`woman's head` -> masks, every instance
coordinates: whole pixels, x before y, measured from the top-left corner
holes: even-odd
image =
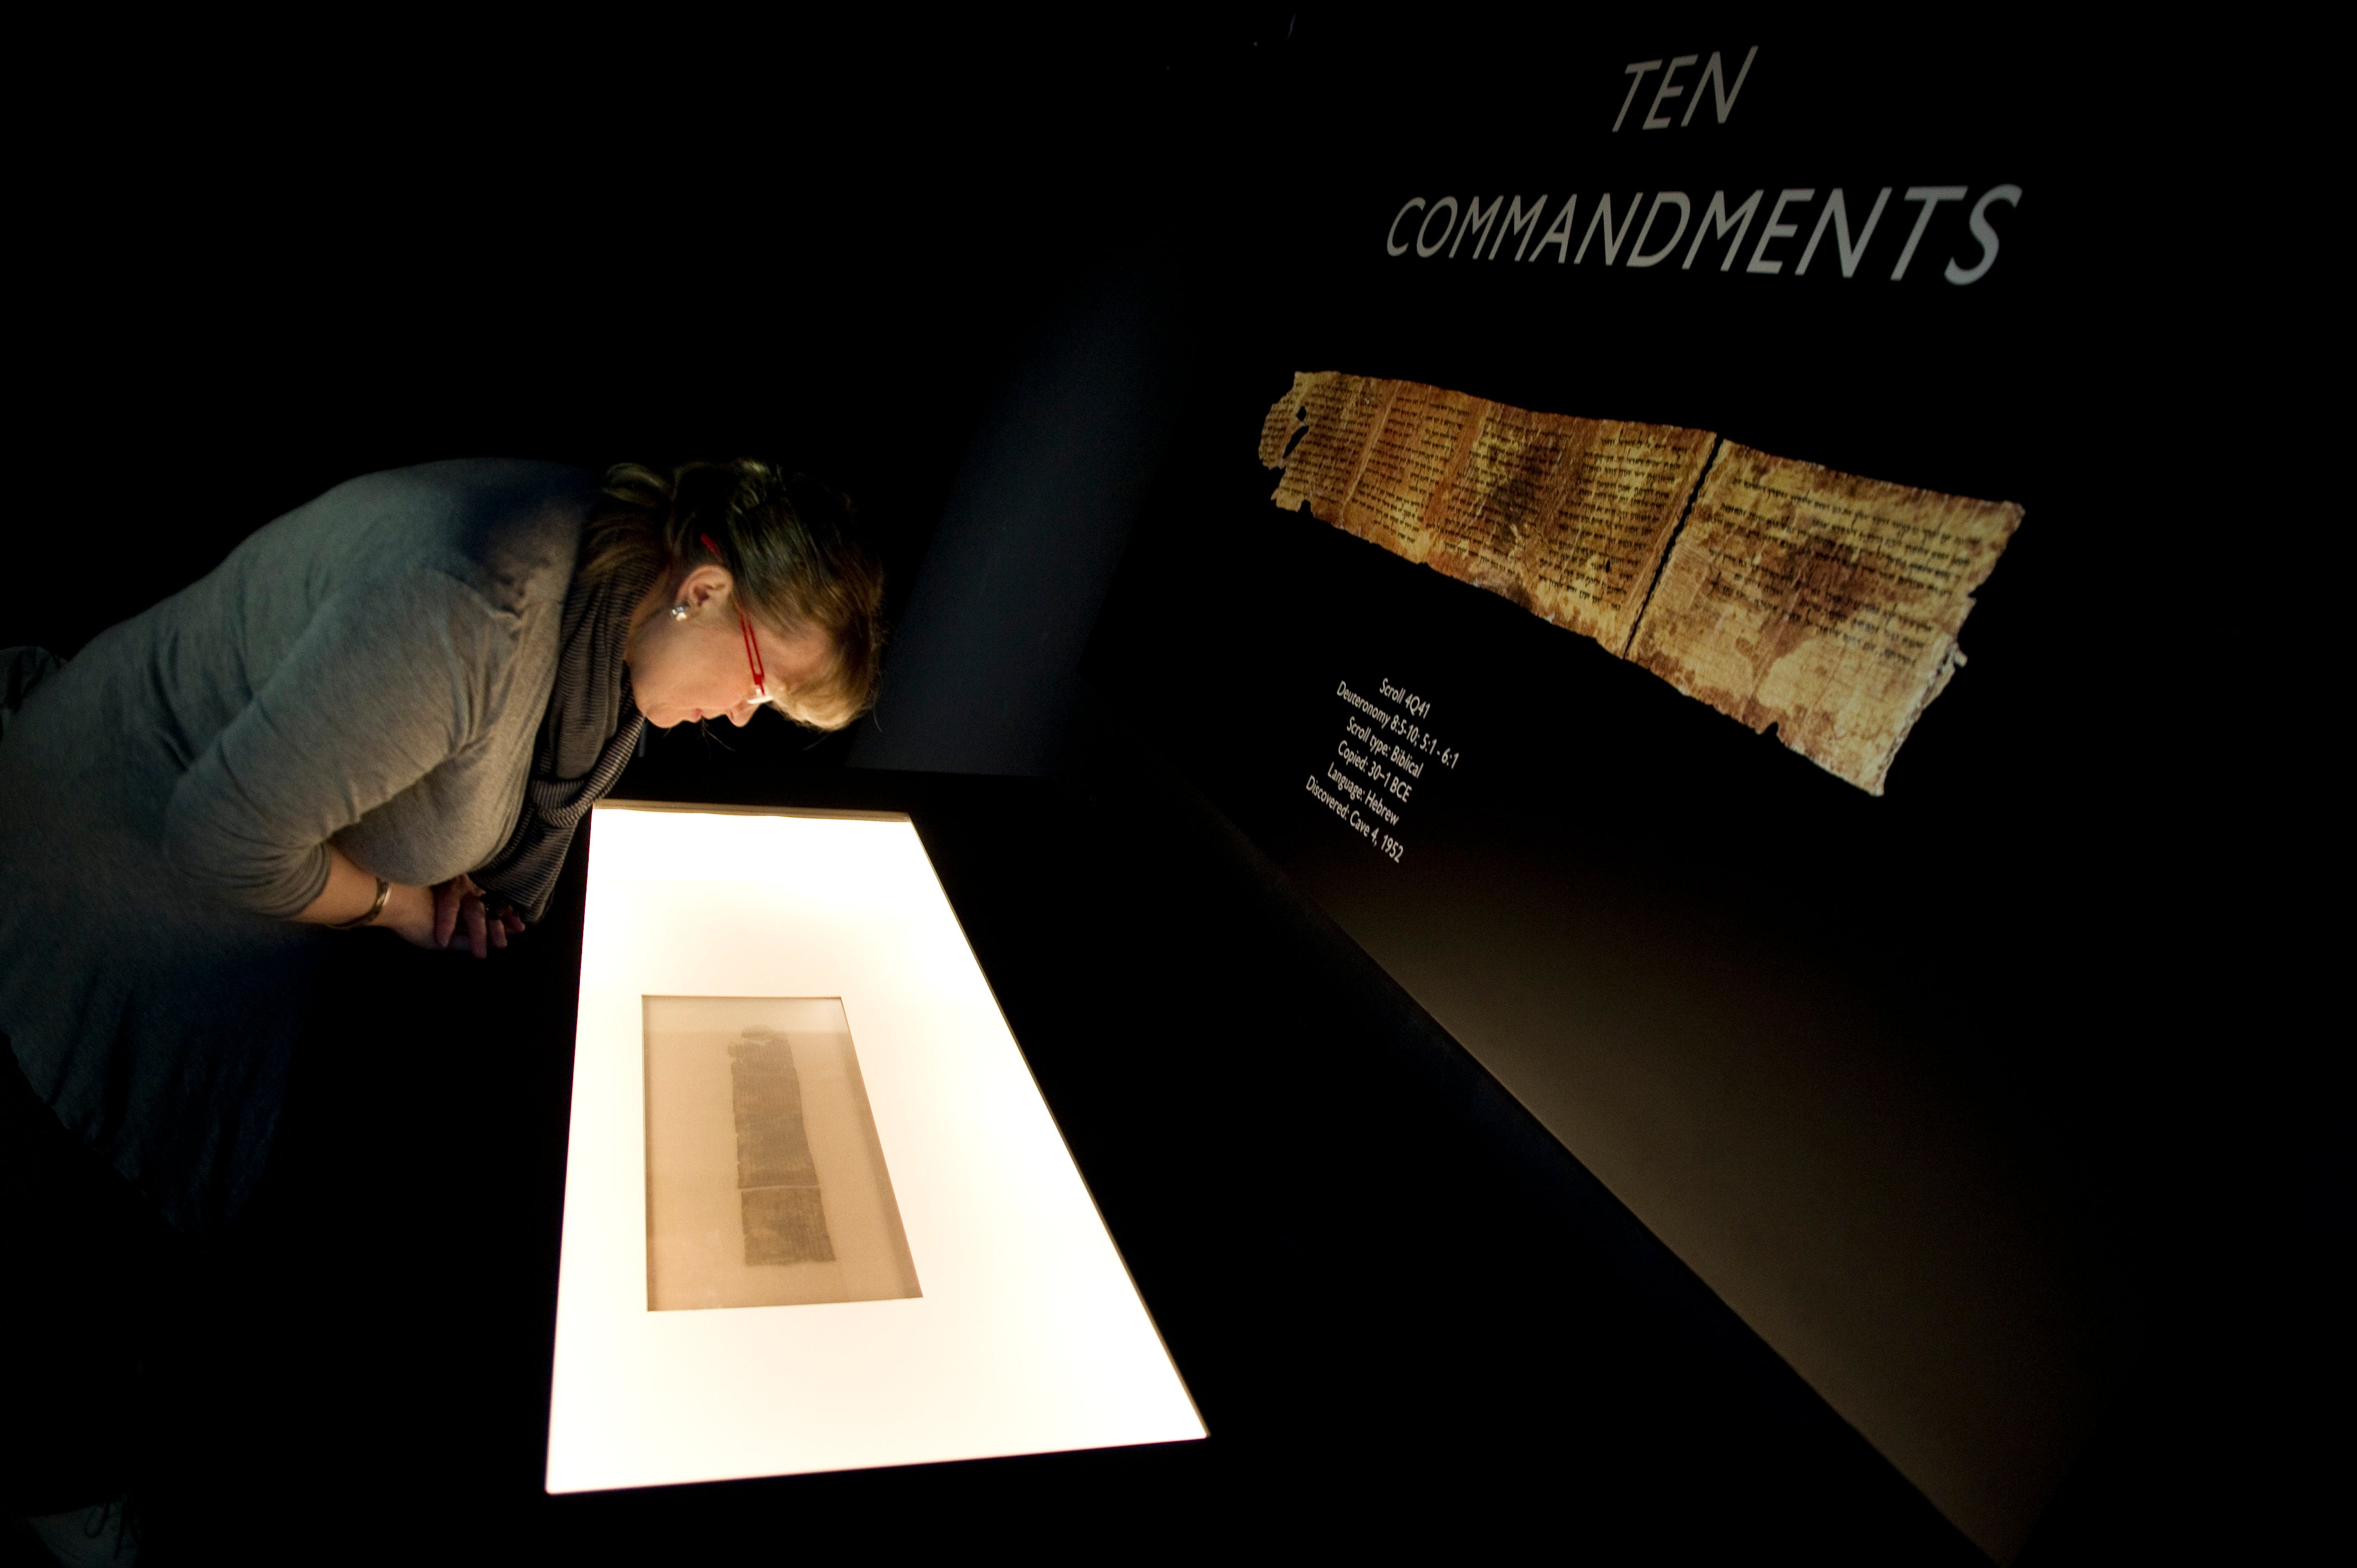
[[[650,718],[660,725],[726,713],[742,724],[752,682],[738,614],[751,626],[773,703],[792,720],[818,729],[840,729],[872,704],[879,668],[882,574],[845,498],[800,474],[788,476],[760,462],[691,463],[665,474],[632,464],[610,468],[590,529],[583,574],[595,579],[642,564],[657,568],[656,583],[634,627],[630,656],[633,684]]]

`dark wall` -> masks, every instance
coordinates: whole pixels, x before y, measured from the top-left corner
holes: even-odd
[[[1230,17],[1190,27],[975,17],[912,30],[887,21],[584,28],[558,35],[399,29],[264,40],[221,30],[47,43],[55,109],[18,159],[16,497],[8,530],[20,553],[0,579],[0,639],[73,650],[92,633],[202,574],[248,532],[351,474],[435,458],[492,453],[604,465],[755,454],[802,466],[849,491],[888,538],[897,616],[983,409],[1080,286],[1135,250],[1133,186],[1188,161],[1186,104],[1218,92],[1253,49],[1250,25]]]
[[[1078,286],[1018,365],[995,391],[965,454],[890,651],[890,681],[876,712],[859,725],[850,758],[855,767],[1047,777],[1065,760],[1078,699],[1080,660],[1161,454],[1185,355],[1176,319],[1178,287],[1146,235],[1136,254],[1114,260]]]
[[[2190,1196],[2161,1136],[2172,1076],[2148,1069],[2195,1039],[2210,998],[2189,993],[2188,894],[2202,875],[2174,829],[2204,789],[2160,693],[2133,674],[2212,499],[2169,470],[2124,464],[2210,383],[2198,328],[2162,340],[2148,330],[2163,292],[2134,237],[2149,167],[2123,170],[2107,134],[2122,102],[2064,65],[2081,55],[1942,32],[1820,35],[1663,23],[1598,28],[1471,20],[1409,34],[1336,26],[1303,37],[1268,145],[1282,168],[1238,247],[1207,217],[1186,254],[1228,265],[1199,378],[1092,647],[1087,673],[1168,764],[1194,779],[1598,1176],[1986,1551],[2007,1558],[2028,1535],[2161,1312],[2170,1227]],[[1921,721],[1878,800],[1515,606],[1271,506],[1255,437],[1296,370],[1402,376],[1537,410],[1677,424],[1876,479],[2023,504],[2028,516],[1963,630],[1970,663]],[[1580,264],[1390,253],[1385,227],[1409,197],[1631,195],[1838,187],[1863,210],[1878,187],[1896,188],[1867,266],[1792,271],[1805,227],[1777,276],[1734,266],[1609,267],[1598,243]],[[1417,692],[1458,767],[1426,768],[1389,861],[1305,794],[1341,733],[1338,682]],[[1720,49],[1728,69],[1760,48],[1733,114],[1653,133],[1611,129],[1631,61]],[[1960,203],[1929,229],[1906,279],[1889,275],[1913,218],[1907,186],[2023,188],[2001,220],[2001,260],[1975,284],[1948,283],[1943,263],[1974,253]]]

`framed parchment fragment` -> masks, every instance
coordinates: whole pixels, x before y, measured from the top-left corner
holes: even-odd
[[[606,801],[592,815],[545,1479],[554,1493],[1197,1439],[1204,1430],[985,983],[910,822],[898,815],[661,807]]]
[[[856,1049],[839,998],[644,997],[649,1308],[656,1311],[899,1299],[920,1294],[859,1069]]]

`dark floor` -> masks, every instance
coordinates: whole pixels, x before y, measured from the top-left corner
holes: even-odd
[[[1065,783],[797,769],[770,798],[909,810],[1059,1122],[1212,1434],[1201,1444],[554,1498],[541,1491],[581,885],[578,853],[549,922],[487,965],[357,938],[328,981],[265,1192],[201,1274],[167,1351],[148,1465],[150,1563],[441,1561],[721,1563],[829,1550],[996,1547],[1059,1557],[1270,1548],[1353,1552],[1444,1539],[1453,1558],[1528,1551],[1620,1562],[1974,1563],[1980,1556],[1697,1284],[1410,1004],[1199,804],[1103,752]],[[741,800],[746,770],[673,741],[627,780],[623,793]],[[2120,1504],[2097,1491],[2045,1561],[2107,1561]]]

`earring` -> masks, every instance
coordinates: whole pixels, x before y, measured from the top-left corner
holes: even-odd
[[[676,604],[670,607],[670,614],[673,619],[679,621],[683,621],[689,618],[690,612],[689,607],[684,604]]]

